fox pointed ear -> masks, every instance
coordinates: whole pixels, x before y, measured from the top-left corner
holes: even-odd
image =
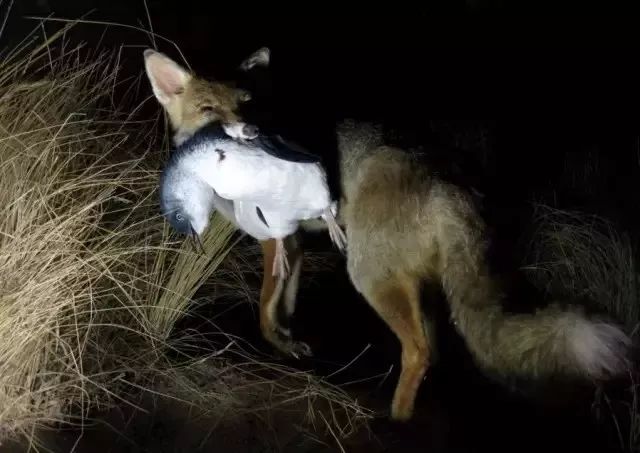
[[[267,47],[262,47],[256,51],[243,61],[240,65],[240,70],[244,71],[248,71],[255,67],[265,67],[269,66],[270,60],[270,49]]]
[[[186,85],[192,77],[190,73],[168,57],[162,53],[151,49],[146,49],[143,54],[145,62],[145,69],[152,86],[153,92],[158,101],[165,107],[175,96],[184,92]]]

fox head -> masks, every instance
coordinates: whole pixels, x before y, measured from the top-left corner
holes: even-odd
[[[174,143],[178,146],[204,125],[219,122],[228,127],[231,132],[236,133],[239,124],[245,127],[238,112],[242,104],[251,100],[251,92],[222,82],[205,80],[190,72],[162,53],[148,48],[144,53],[145,69],[155,97],[167,113],[173,132]],[[262,48],[252,54],[238,67],[242,71],[249,71],[255,67],[269,66],[269,49]],[[249,131],[246,135],[253,135]]]

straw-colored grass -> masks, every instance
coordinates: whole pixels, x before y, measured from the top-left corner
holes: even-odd
[[[629,332],[635,332],[640,319],[640,282],[635,260],[636,253],[630,236],[617,230],[611,222],[601,217],[580,212],[557,209],[546,205],[535,204],[534,223],[535,227],[526,259],[529,264],[525,268],[531,278],[538,286],[554,296],[572,299],[581,299],[593,305],[626,325]]]
[[[155,189],[163,156],[157,131],[158,121],[133,122],[112,96],[119,83],[115,55],[108,54],[83,60],[80,49],[53,48],[53,39],[38,48],[24,48],[5,57],[0,66],[0,345],[0,439],[21,435],[32,436],[38,429],[60,423],[83,423],[90,410],[123,403],[135,390],[153,389],[154,379],[163,375],[164,387],[184,388],[195,379],[183,372],[193,370],[191,358],[183,355],[179,364],[168,359],[167,352],[176,352],[174,343],[168,341],[176,322],[188,309],[194,294],[205,282],[222,278],[242,290],[244,282],[224,260],[232,249],[237,258],[243,251],[235,247],[233,226],[216,216],[204,240],[206,255],[199,255],[187,242],[175,239],[158,213]],[[268,410],[270,401],[282,405],[305,398],[311,403],[320,399],[343,411],[350,422],[368,415],[338,389],[308,375],[265,363],[231,349],[213,352],[207,363],[227,385],[223,390],[214,388],[201,393],[192,385],[190,401],[215,413],[216,406]],[[261,399],[248,388],[265,390],[263,399],[257,406],[247,403]]]
[[[535,228],[528,242],[529,246],[524,269],[533,283],[552,297],[568,300],[578,299],[624,325],[626,330],[635,340],[640,320],[640,292],[639,271],[636,264],[637,251],[629,234],[620,231],[607,219],[582,212],[559,209],[543,204],[536,204],[533,224]],[[630,370],[631,383],[625,392],[611,395],[601,387],[596,394],[593,405],[596,418],[605,423],[610,423],[617,436],[622,451],[638,451],[640,447],[640,394],[637,382],[637,370]]]

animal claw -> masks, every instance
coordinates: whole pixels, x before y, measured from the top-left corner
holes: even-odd
[[[283,354],[292,356],[298,360],[302,357],[311,357],[313,354],[310,346],[306,343],[291,340],[291,334],[290,330],[279,326],[274,330],[277,338],[271,340],[274,345]]]
[[[310,347],[307,343],[301,342],[291,342],[289,346],[291,355],[295,358],[299,360],[301,356],[310,357],[313,355]]]

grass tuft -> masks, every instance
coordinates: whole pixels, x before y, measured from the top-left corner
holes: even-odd
[[[348,422],[329,427],[334,432],[346,434],[356,420],[365,420],[369,415],[340,390],[308,374],[262,361],[235,348],[236,342],[225,337],[228,348],[213,349],[206,358],[189,356],[180,350],[180,342],[170,341],[177,321],[187,313],[197,291],[208,281],[234,286],[235,292],[247,290],[243,276],[228,264],[231,250],[236,261],[247,251],[237,245],[232,225],[216,215],[203,240],[207,255],[199,255],[189,243],[173,236],[157,210],[156,189],[163,157],[158,119],[135,122],[128,113],[137,109],[118,102],[114,93],[124,83],[119,79],[118,54],[109,52],[83,57],[82,47],[53,46],[60,32],[39,46],[26,46],[8,54],[0,64],[0,284],[0,439],[27,437],[36,446],[38,430],[64,425],[85,426],[91,413],[116,406],[135,405],[136,395],[146,392],[172,399],[187,392],[189,401],[220,417],[278,409],[307,401],[309,415],[320,401],[334,413],[344,413]],[[218,376],[221,384],[204,388],[195,384],[200,378]],[[206,372],[197,367],[206,360]],[[308,425],[318,422],[311,417]]]
[[[640,307],[638,303],[640,292],[640,284],[635,260],[636,252],[630,236],[617,230],[611,222],[601,217],[580,212],[558,209],[538,203],[535,207],[534,222],[535,228],[528,250],[526,261],[533,264],[525,267],[533,282],[552,295],[570,299],[578,298],[592,304],[625,325],[629,332],[635,332],[640,321]]]

